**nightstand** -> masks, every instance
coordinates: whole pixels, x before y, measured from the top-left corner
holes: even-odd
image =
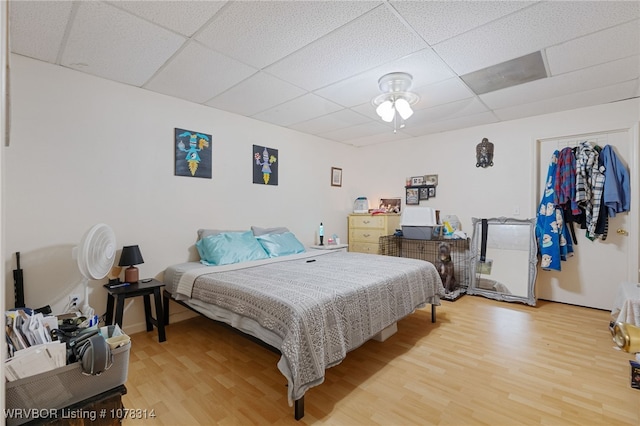
[[[347,252],[348,244],[333,244],[329,245],[313,245],[308,248],[319,250],[333,250],[338,251]]]
[[[132,297],[143,296],[144,300],[145,318],[147,331],[152,331],[155,325],[158,330],[158,338],[160,343],[166,341],[166,337],[163,318],[164,320],[160,289],[165,284],[152,278],[148,283],[141,280],[137,283],[119,287],[111,288],[106,283],[104,286],[108,293],[107,305],[105,323],[110,326],[113,322],[114,303],[115,305],[115,323],[122,327],[124,304],[125,300]],[[153,295],[154,299],[156,318],[152,317],[150,296]]]

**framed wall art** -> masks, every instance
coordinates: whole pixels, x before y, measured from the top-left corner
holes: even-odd
[[[340,168],[332,167],[331,170],[331,186],[341,187],[342,185],[342,169]]]
[[[406,205],[419,205],[420,198],[419,197],[419,188],[409,187],[410,188],[406,188]]]
[[[253,184],[260,184],[278,186],[278,151],[279,150],[262,146],[253,145]]]
[[[432,174],[434,175],[425,175],[424,178],[424,183],[425,185],[436,186],[438,185],[438,175],[436,174]]]
[[[434,198],[436,195],[436,187],[434,186],[429,186],[428,189],[428,194],[429,198]]]
[[[418,186],[423,185],[424,181],[424,176],[415,176],[411,178],[411,186]]]
[[[429,195],[429,187],[423,187],[419,188],[419,199],[422,200],[427,200],[430,198]]]
[[[210,144],[212,139],[211,135],[184,129],[174,128],[174,140],[175,164],[174,175],[181,176],[207,178],[212,179],[212,156]]]

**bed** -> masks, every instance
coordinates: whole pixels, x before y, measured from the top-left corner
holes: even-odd
[[[248,260],[213,266],[205,266],[199,262],[187,262],[168,267],[164,272],[165,322],[168,323],[169,301],[173,300],[209,318],[226,324],[257,339],[282,354],[277,367],[288,381],[288,403],[295,406],[295,417],[298,421],[304,414],[304,394],[310,388],[323,383],[325,370],[340,363],[349,352],[421,307],[431,304],[433,322],[435,322],[435,306],[440,305],[440,297],[445,294],[439,274],[432,264],[422,260],[365,254],[310,249],[280,256]]]

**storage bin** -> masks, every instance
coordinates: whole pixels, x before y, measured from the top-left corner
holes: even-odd
[[[83,374],[80,362],[72,363],[60,368],[14,381],[5,383],[6,395],[6,402],[5,419],[8,426],[19,425],[34,420],[28,415],[43,416],[46,410],[60,409],[76,403],[126,383],[127,379],[131,342],[113,350],[113,363],[111,367],[99,375],[94,376]],[[21,415],[12,415],[19,410],[23,410]]]
[[[401,224],[403,235],[405,239],[432,240],[437,225],[436,220],[436,215],[435,210],[427,207],[407,207],[402,213]]]

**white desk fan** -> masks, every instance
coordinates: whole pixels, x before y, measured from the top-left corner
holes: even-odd
[[[105,224],[96,224],[86,232],[78,246],[74,248],[72,254],[77,260],[78,267],[83,277],[84,295],[84,305],[79,309],[82,314],[87,317],[93,316],[95,311],[88,305],[88,283],[90,279],[97,280],[104,278],[110,272],[115,259],[116,247],[116,239],[112,228]]]

